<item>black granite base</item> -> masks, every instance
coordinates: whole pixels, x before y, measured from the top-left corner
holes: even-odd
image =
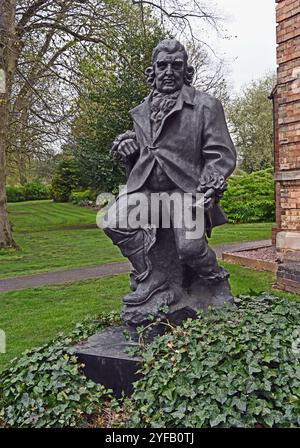
[[[126,349],[136,345],[136,343],[126,339],[124,335],[125,327],[110,327],[92,336],[86,341],[73,347],[79,362],[85,364],[84,372],[87,377],[97,383],[102,385],[108,389],[112,389],[115,396],[120,398],[123,392],[129,396],[133,390],[133,383],[141,377],[137,372],[139,368],[140,359],[127,354]]]

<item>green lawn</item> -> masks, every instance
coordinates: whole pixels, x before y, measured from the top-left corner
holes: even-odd
[[[96,215],[95,211],[70,204],[58,204],[51,201],[36,201],[20,203],[9,204],[10,219],[13,225],[15,239],[21,250],[0,250],[0,278],[5,278],[35,273],[60,270],[85,266],[94,266],[123,260],[118,250],[95,224]],[[216,228],[210,241],[212,245],[242,241],[270,238],[272,223],[267,223],[254,224],[227,225]]]
[[[7,354],[0,354],[0,369],[13,357],[17,356],[26,349],[43,344],[63,331],[67,332],[72,329],[74,323],[82,320],[85,316],[120,309],[121,305],[121,298],[128,290],[128,282],[126,274],[118,277],[108,277],[100,280],[73,283],[48,287],[44,287],[6,293],[0,293],[0,328],[6,332],[7,338]]]
[[[102,230],[96,227],[96,211],[76,206],[72,204],[57,204],[50,201],[36,201],[23,203],[9,204],[10,219],[13,224],[14,237],[21,250],[0,250],[0,278],[4,278],[41,272],[53,271],[84,266],[93,266],[122,260],[117,248],[113,246]]]
[[[68,332],[76,322],[83,320],[88,315],[93,315],[103,311],[120,310],[121,306],[121,299],[129,290],[129,283],[127,274],[89,281],[67,284],[60,286],[45,287],[6,293],[0,293],[1,312],[0,317],[0,327],[7,333],[7,354],[0,354],[0,369],[6,366],[9,360],[18,355],[26,349],[43,344],[56,336],[60,331]],[[275,279],[274,274],[270,273],[253,271],[249,269],[223,263],[231,273],[231,284],[234,295],[245,294],[251,290],[257,292],[270,291]],[[300,296],[282,293],[277,294],[296,300],[300,300]]]
[[[9,204],[10,219],[13,224],[15,239],[21,250],[0,250],[0,278],[86,266],[93,266],[123,260],[118,250],[95,224],[96,212],[70,204],[56,204],[49,201],[36,201],[24,203]],[[7,334],[8,353],[0,356],[0,368],[4,367],[12,357],[19,355],[24,350],[44,343],[62,331],[68,332],[74,324],[89,315],[104,311],[121,310],[121,298],[129,289],[128,275],[121,275],[116,277],[108,277],[92,281],[80,282],[56,286],[38,288],[0,294],[0,326]],[[216,229],[209,243],[213,245],[270,238],[272,224],[257,224],[226,225]],[[229,266],[232,276],[233,294],[244,293],[252,289],[258,292],[270,290],[274,279],[273,274],[257,272],[235,266]]]
[[[231,243],[245,241],[262,240],[271,239],[272,227],[272,223],[253,223],[249,224],[228,224],[218,227],[213,230],[212,238],[208,241],[210,245],[215,245]]]

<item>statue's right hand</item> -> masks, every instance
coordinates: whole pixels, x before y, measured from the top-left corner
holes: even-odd
[[[120,156],[124,159],[130,158],[139,152],[139,146],[136,140],[134,139],[126,139],[122,141],[121,141],[118,147],[118,152]]]

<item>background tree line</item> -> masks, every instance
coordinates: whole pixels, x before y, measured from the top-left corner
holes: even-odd
[[[77,166],[78,177],[75,182],[78,189],[90,189],[98,191],[117,191],[118,185],[125,182],[125,174],[119,164],[114,162],[110,153],[111,144],[115,136],[132,126],[127,112],[142,100],[149,90],[143,79],[143,70],[136,70],[135,67],[145,67],[150,59],[153,42],[149,42],[147,58],[143,59],[146,53],[141,53],[139,47],[142,41],[139,37],[136,41],[131,41],[128,48],[131,53],[137,43],[136,57],[137,63],[127,67],[114,61],[111,66],[111,72],[101,68],[102,56],[98,54],[83,61],[82,69],[84,82],[82,91],[75,104],[74,117],[69,144],[65,146],[62,156],[62,168],[67,163]],[[201,90],[217,96],[224,104],[231,133],[238,151],[238,168],[236,173],[249,173],[273,167],[273,116],[272,103],[269,97],[276,81],[274,74],[268,74],[264,77],[247,85],[237,96],[230,95],[224,75],[222,65],[216,68],[212,63],[202,46],[191,49],[191,63],[195,62],[196,73],[194,85]],[[74,186],[74,179],[69,178],[70,183],[69,194]],[[65,189],[65,178],[61,184]],[[65,201],[68,196],[63,194]],[[152,35],[155,43],[156,36]],[[66,171],[62,170],[62,177]]]
[[[108,70],[113,71],[112,61],[132,65],[123,45],[125,36],[129,36],[129,28],[136,37],[139,30],[143,33],[145,43],[159,25],[163,34],[171,29],[176,33],[187,36],[192,34],[190,19],[202,21],[217,28],[218,16],[199,0],[154,0],[150,2],[142,0],[0,0],[0,119],[0,247],[8,247],[14,244],[6,208],[6,187],[7,167],[11,176],[17,177],[20,183],[26,183],[28,175],[28,165],[36,165],[37,161],[45,163],[42,172],[52,159],[57,149],[62,143],[67,141],[71,123],[73,119],[72,99],[78,95],[83,84],[82,60],[97,53],[103,57],[109,53]]]
[[[235,141],[239,156],[239,167],[247,173],[273,167],[274,160],[273,147],[273,107],[270,98],[271,93],[276,83],[276,74],[270,73],[259,79],[252,82],[243,88],[240,94],[234,97],[226,104],[226,108],[231,132]]]
[[[152,50],[161,38],[178,34],[188,48],[190,59],[196,70],[195,83],[196,87],[220,98],[226,108],[232,131],[239,151],[241,168],[249,172],[272,165],[272,124],[271,103],[267,98],[273,86],[271,77],[250,86],[238,97],[230,100],[223,61],[213,58],[206,45],[193,32],[190,21],[191,16],[216,29],[222,21],[218,14],[196,1],[189,2],[168,0],[150,2],[122,0],[64,0],[0,0],[0,70],[6,86],[0,93],[0,247],[14,245],[6,209],[6,184],[21,184],[25,188],[27,183],[38,178],[43,184],[52,181],[52,196],[59,200],[67,200],[72,190],[91,189],[95,191],[112,191],[125,180],[123,169],[113,162],[109,153],[111,143],[116,135],[132,126],[127,111],[142,101],[149,91],[143,72],[150,63]]]

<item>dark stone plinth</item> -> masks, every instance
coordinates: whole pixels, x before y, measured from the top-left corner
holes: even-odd
[[[125,327],[110,327],[92,336],[86,341],[73,347],[79,362],[85,364],[84,372],[87,377],[97,383],[101,384],[107,388],[112,389],[115,396],[120,397],[123,391],[127,395],[131,395],[133,388],[133,383],[138,380],[140,376],[136,373],[139,368],[140,359],[125,352],[127,348],[136,346],[136,343],[125,338],[124,333]]]

